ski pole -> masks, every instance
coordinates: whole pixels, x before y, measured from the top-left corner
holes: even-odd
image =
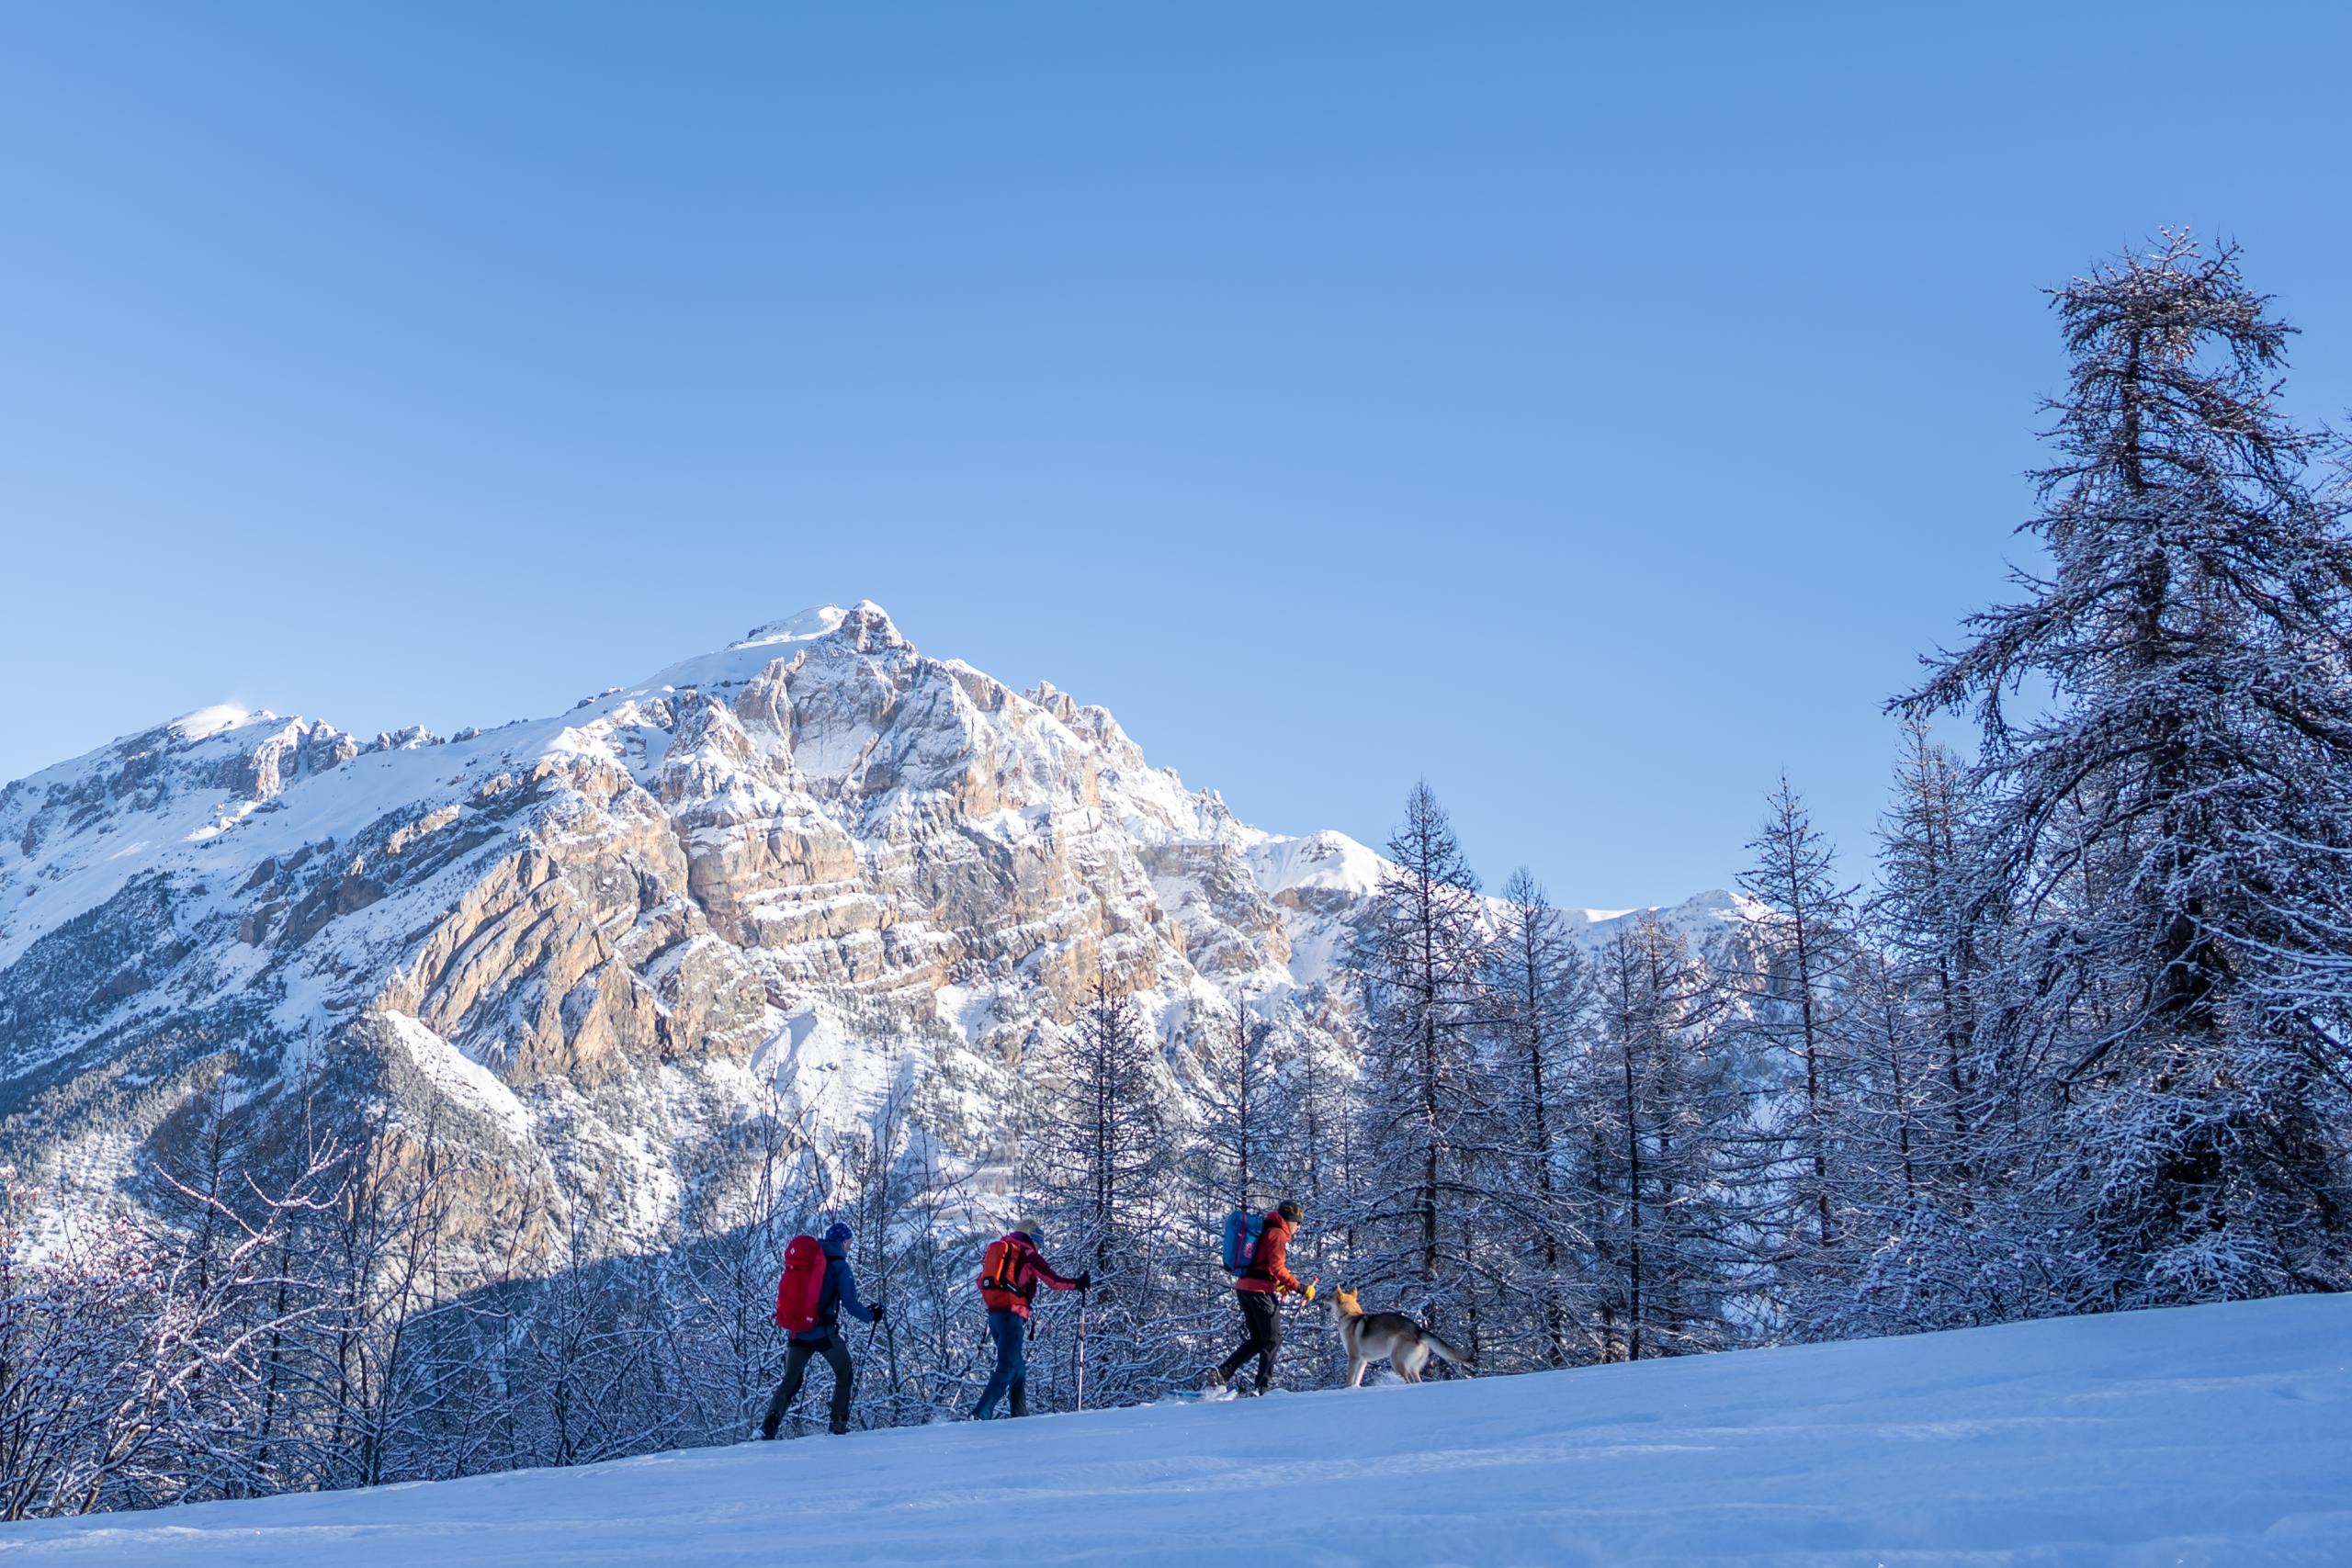
[[[1084,1407],[1086,1332],[1087,1328],[1087,1292],[1081,1292],[1080,1319],[1078,1337],[1076,1385],[1076,1408],[1081,1412]]]

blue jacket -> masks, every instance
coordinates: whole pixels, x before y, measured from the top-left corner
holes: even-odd
[[[857,1320],[870,1324],[874,1321],[873,1310],[858,1298],[853,1269],[840,1243],[827,1241],[821,1244],[828,1261],[817,1313],[817,1324],[812,1329],[790,1335],[790,1342],[820,1345],[831,1339],[841,1313],[845,1312]]]

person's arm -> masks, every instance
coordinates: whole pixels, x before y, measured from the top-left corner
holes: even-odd
[[[1293,1231],[1287,1224],[1282,1231],[1279,1243],[1272,1250],[1272,1254],[1268,1260],[1267,1276],[1280,1292],[1300,1292],[1303,1289],[1301,1282],[1286,1268],[1287,1245]]]
[[[1031,1251],[1029,1258],[1032,1270],[1039,1281],[1057,1291],[1068,1291],[1079,1288],[1079,1281],[1060,1275],[1046,1263],[1041,1253]]]
[[[858,1320],[870,1324],[876,1320],[873,1309],[860,1300],[856,1289],[854,1271],[846,1258],[839,1260],[839,1303],[841,1309]]]

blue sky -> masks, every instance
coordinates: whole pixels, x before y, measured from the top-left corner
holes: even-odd
[[[812,603],[877,599],[922,648],[1109,705],[1150,754],[1266,827],[1383,837],[1414,778],[1430,777],[1490,883],[1524,862],[1566,903],[1657,902],[1727,881],[1783,767],[1861,869],[1893,741],[1880,702],[1999,584],[2029,495],[2037,400],[2064,372],[2041,290],[2168,222],[2242,240],[2251,276],[2301,326],[2289,401],[2308,419],[2352,408],[2343,85],[2352,8],[2214,6],[1969,7],[417,6],[16,6],[0,13],[0,655],[11,675],[0,778],[221,699],[322,716],[359,731],[543,715]]]

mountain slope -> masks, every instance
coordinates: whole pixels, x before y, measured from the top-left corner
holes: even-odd
[[[1001,1145],[1012,1074],[1043,1034],[1064,1026],[1098,972],[1135,996],[1182,1087],[1187,1010],[1243,1001],[1279,1030],[1329,1039],[1351,1027],[1331,968],[1379,877],[1378,857],[1336,833],[1288,840],[1238,823],[1220,800],[1149,764],[1108,713],[1045,685],[1019,694],[965,663],[922,655],[875,604],[810,611],[550,717],[442,739],[415,729],[363,743],[322,722],[215,708],[136,736],[0,789],[0,1146],[67,1205],[130,1186],[199,1081],[224,1082],[233,1098],[391,1105],[396,1122],[449,1132],[470,1152],[471,1213],[522,1206],[592,1257],[662,1248],[747,1179],[742,1145],[763,1108],[816,1129],[856,1124],[888,1093],[920,1095],[928,1135],[952,1161],[984,1168]],[[1738,923],[1736,901],[1711,894],[1672,915],[1702,934]]]
[[[6,1527],[0,1546],[31,1565],[613,1565],[1073,1563],[1561,1564],[2335,1564],[2352,1558],[2352,1299],[2303,1297],[1493,1379],[911,1429],[665,1454],[587,1468]]]

